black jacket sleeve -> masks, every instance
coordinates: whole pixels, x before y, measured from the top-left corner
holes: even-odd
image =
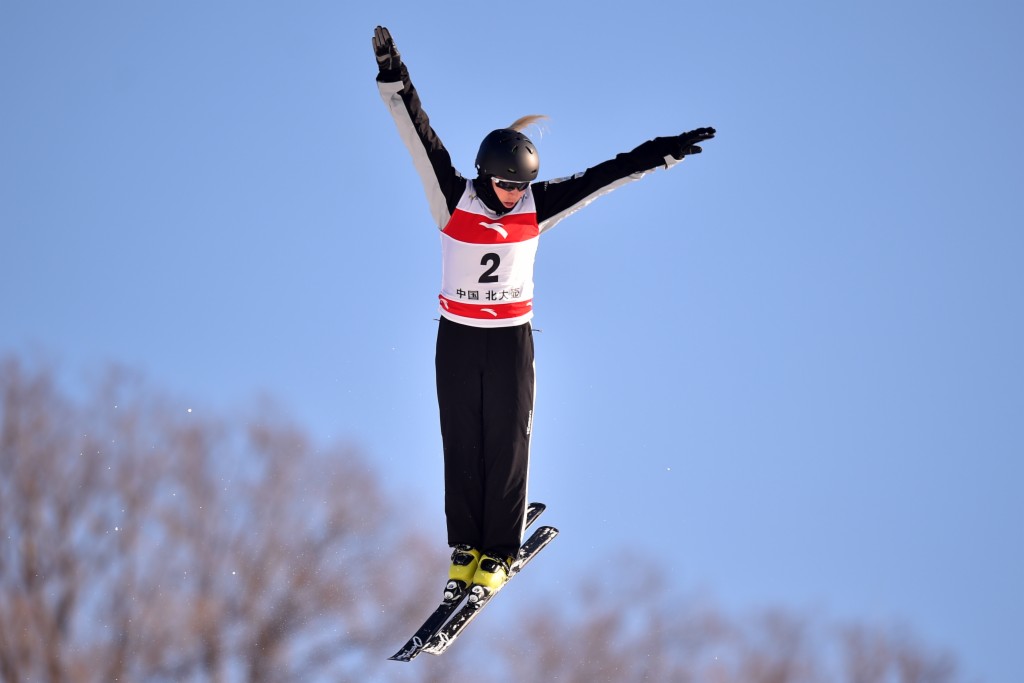
[[[672,156],[672,151],[678,148],[678,141],[672,137],[660,137],[645,142],[629,152],[619,154],[614,158],[598,164],[574,176],[536,183],[532,186],[537,208],[537,218],[542,233],[560,221],[599,197],[625,184],[638,180],[659,167],[669,168],[680,161]]]
[[[423,109],[417,92],[404,63],[398,68],[380,72],[377,77],[379,91],[393,118],[403,141],[412,156],[414,164],[423,184],[432,216],[440,230],[446,225],[466,186],[466,181],[453,166],[449,153],[431,126],[428,116]]]

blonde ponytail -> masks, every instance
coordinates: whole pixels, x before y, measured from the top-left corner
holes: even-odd
[[[507,127],[510,129],[522,132],[528,126],[537,124],[541,121],[550,118],[546,115],[528,115],[520,118]]]

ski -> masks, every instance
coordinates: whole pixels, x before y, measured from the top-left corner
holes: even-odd
[[[520,550],[517,558],[510,569],[509,576],[505,583],[493,591],[474,585],[468,592],[469,598],[447,623],[437,631],[437,632],[420,650],[438,656],[448,649],[468,625],[494,597],[508,583],[559,533],[554,527],[545,526],[537,529],[523,545]]]
[[[469,592],[469,587],[458,581],[450,581],[445,588],[444,597],[439,605],[401,649],[389,658],[390,660],[408,662],[415,658],[444,625],[447,620],[456,610]],[[547,507],[542,503],[530,503],[527,510],[526,521],[526,527],[530,527]]]

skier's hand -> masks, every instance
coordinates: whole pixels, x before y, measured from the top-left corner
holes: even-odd
[[[378,25],[375,29],[372,43],[379,69],[382,72],[400,67],[401,63],[400,53],[395,46],[389,30],[385,27]]]
[[[716,132],[714,128],[708,127],[703,127],[678,135],[674,140],[677,146],[671,153],[675,159],[680,160],[687,155],[698,154],[702,152],[702,148],[696,144],[713,138]]]

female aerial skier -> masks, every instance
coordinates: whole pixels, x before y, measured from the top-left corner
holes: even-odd
[[[454,547],[448,579],[493,589],[507,581],[509,568],[520,547],[527,508],[527,483],[534,401],[534,350],[532,334],[534,260],[540,235],[599,196],[660,168],[670,168],[688,155],[702,152],[697,144],[714,137],[714,128],[700,128],[675,136],[655,138],[569,178],[536,182],[540,163],[535,146],[521,130],[541,117],[529,116],[485,136],[476,157],[476,179],[462,177],[432,127],[388,29],[378,26],[371,41],[379,68],[377,83],[424,185],[432,217],[441,232],[442,271],[435,367],[444,461],[445,505],[449,546]]]

